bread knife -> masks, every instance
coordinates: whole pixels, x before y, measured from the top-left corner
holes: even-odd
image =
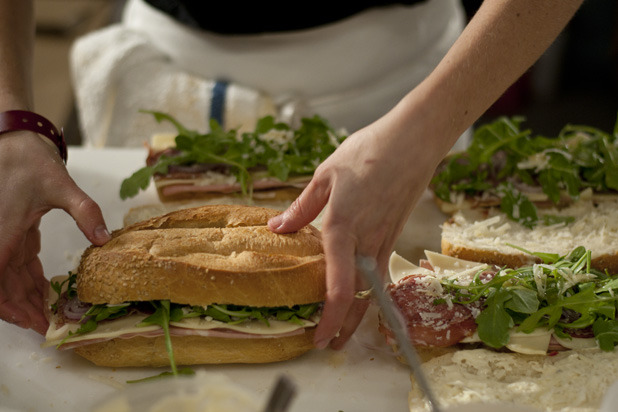
[[[382,279],[377,269],[377,263],[374,258],[363,256],[357,256],[356,261],[357,267],[370,285],[372,296],[376,299],[384,317],[396,337],[400,352],[410,368],[415,379],[427,401],[430,411],[435,412],[440,412],[439,406],[429,384],[422,368],[421,361],[411,341],[399,310],[393,302],[389,294],[385,291]]]

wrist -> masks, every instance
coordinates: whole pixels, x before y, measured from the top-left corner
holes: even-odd
[[[57,148],[64,163],[67,161],[67,151],[66,142],[62,130],[58,130],[51,121],[40,115],[29,111],[21,110],[8,110],[10,111],[0,112],[0,139],[2,134],[15,131],[31,131],[43,136],[53,143]]]

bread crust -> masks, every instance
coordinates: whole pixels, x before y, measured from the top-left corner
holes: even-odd
[[[255,338],[247,339],[193,336],[171,336],[176,365],[220,364],[239,363],[266,363],[283,361],[295,358],[314,348],[313,340],[315,328],[305,329],[303,334],[278,338]],[[76,353],[99,366],[112,367],[160,367],[169,366],[170,362],[165,345],[165,340],[163,336],[151,338],[140,336],[127,339],[113,339],[108,341],[86,345],[74,348]]]
[[[542,263],[541,259],[521,252],[511,253],[513,254],[502,253],[495,250],[476,249],[453,244],[443,237],[441,240],[441,252],[442,254],[466,260],[500,266],[505,266],[511,268],[516,268],[535,264]],[[613,254],[608,254],[596,256],[591,259],[591,267],[598,270],[603,271],[607,270],[610,273],[618,273],[618,252]]]
[[[511,268],[516,268],[529,265],[536,263],[541,263],[541,260],[532,256],[523,253],[505,254],[492,250],[486,250],[470,248],[464,246],[451,244],[447,239],[442,238],[441,243],[441,253],[450,256],[469,261],[483,263],[500,266],[505,266]]]
[[[216,303],[255,306],[289,306],[323,301],[325,294],[325,263],[320,234],[314,227],[308,226],[294,233],[282,235],[273,233],[266,226],[268,219],[280,213],[276,210],[252,206],[228,205],[210,205],[176,211],[141,222],[113,232],[111,240],[103,246],[91,246],[84,252],[78,270],[77,284],[79,299],[85,302],[114,304],[129,301],[170,300],[176,303],[196,305],[206,305]]]

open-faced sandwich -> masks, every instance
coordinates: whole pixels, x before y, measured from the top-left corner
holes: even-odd
[[[465,151],[455,153],[446,157],[438,168],[430,186],[442,211],[448,214],[464,209],[488,207],[497,207],[511,219],[529,227],[547,223],[555,223],[562,218],[545,213],[541,218],[536,211],[543,207],[564,207],[576,202],[584,192],[594,202],[611,198],[616,199],[618,194],[618,121],[613,132],[607,133],[593,127],[566,125],[556,138],[535,135],[529,130],[522,129],[523,119],[502,117],[492,123],[483,125],[476,130],[471,143]]]
[[[535,407],[543,411],[570,410],[595,410],[609,386],[618,378],[618,322],[616,318],[618,297],[618,275],[594,269],[591,264],[591,252],[579,246],[566,255],[547,253],[533,253],[541,262],[517,268],[513,268],[463,260],[433,252],[426,251],[427,259],[415,265],[396,254],[392,254],[389,267],[392,281],[387,287],[394,303],[399,307],[410,337],[425,359],[424,367],[442,405],[451,405],[472,402],[508,402]],[[418,389],[414,383],[409,402],[412,411],[428,410]],[[379,329],[397,352],[397,343],[387,324],[381,320]]]
[[[147,188],[153,179],[161,202],[185,200],[204,200],[227,196],[240,196],[254,201],[294,200],[311,179],[315,170],[339,145],[346,137],[331,128],[323,118],[317,117],[301,119],[300,128],[294,129],[287,124],[276,121],[270,116],[259,119],[255,131],[239,133],[235,130],[224,130],[212,119],[208,134],[187,129],[175,119],[163,113],[153,113],[158,121],[171,121],[179,133],[173,137],[154,136],[145,166],[123,181],[120,192],[121,198],[133,197],[142,189]]]

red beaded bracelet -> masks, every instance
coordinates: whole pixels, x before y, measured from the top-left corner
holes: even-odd
[[[49,120],[42,116],[29,111],[19,110],[12,110],[0,113],[0,134],[8,132],[24,130],[34,132],[46,137],[52,141],[56,146],[65,165],[67,161],[67,148],[65,139],[62,130],[59,131]]]

